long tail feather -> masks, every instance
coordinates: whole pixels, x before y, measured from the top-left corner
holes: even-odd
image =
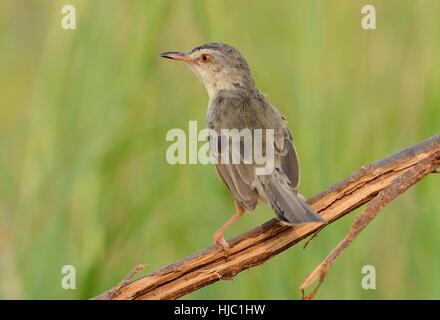
[[[276,182],[272,182],[263,186],[269,201],[272,207],[275,211],[279,219],[289,225],[293,225],[316,222],[326,222],[326,220],[319,215],[311,208],[294,192],[282,183]]]

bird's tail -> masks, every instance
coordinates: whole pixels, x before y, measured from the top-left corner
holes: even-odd
[[[289,188],[287,183],[283,183],[284,181],[276,179],[271,179],[269,183],[262,184],[270,204],[275,211],[278,218],[283,222],[289,225],[293,225],[317,222],[326,222],[326,220],[319,215],[300,198],[297,193],[293,191]]]

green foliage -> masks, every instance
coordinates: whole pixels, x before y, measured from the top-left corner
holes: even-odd
[[[36,0],[1,0],[0,9],[0,298],[91,298],[114,285],[139,263],[146,263],[148,272],[211,244],[212,233],[233,214],[233,202],[211,166],[193,165],[170,166],[165,162],[165,133],[172,128],[187,128],[189,119],[204,123],[207,101],[205,90],[190,71],[181,65],[160,59],[158,53],[169,50],[187,50],[207,41],[222,41],[238,47],[249,61],[259,86],[285,115],[296,138],[302,169],[302,194],[312,196],[360,167],[439,132],[440,122],[440,2],[434,0],[412,1],[408,0],[368,1],[377,8],[377,30],[365,31],[360,27],[362,1],[289,1],[218,1],[70,0],[77,9],[78,27],[77,31],[65,31],[60,26],[62,1]],[[385,209],[334,265],[317,298],[440,298],[440,261],[436,245],[439,241],[440,210],[438,177],[428,177]],[[240,298],[263,299],[294,299],[299,297],[299,283],[344,236],[351,224],[352,215],[322,231],[304,252],[298,245],[262,266],[240,274],[232,281],[219,282],[186,297],[206,299]],[[273,216],[269,208],[263,206],[237,223],[228,233],[230,237],[255,226]],[[375,265],[377,272],[377,290],[364,291],[361,287],[361,267],[367,264]],[[77,270],[77,290],[62,290],[61,285],[61,266],[73,264]]]

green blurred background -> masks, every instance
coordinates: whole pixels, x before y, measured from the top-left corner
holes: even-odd
[[[44,298],[69,299],[90,298],[115,285],[137,264],[146,263],[149,272],[211,244],[213,232],[233,213],[233,201],[211,166],[195,165],[171,166],[165,162],[166,132],[173,127],[187,129],[189,119],[204,124],[207,102],[205,90],[193,74],[182,65],[161,59],[157,55],[165,50],[186,50],[208,41],[222,41],[236,46],[247,58],[259,87],[290,121],[289,125],[296,137],[302,168],[302,193],[310,197],[364,165],[440,132],[440,2],[435,0],[322,1],[209,1],[77,0],[61,1],[39,0],[0,0],[0,298]],[[438,250],[440,221],[439,178],[431,175],[386,208],[334,265],[317,298],[325,299],[372,298],[440,298],[440,257]],[[205,299],[298,299],[300,282],[346,234],[353,220],[353,214],[324,230],[305,251],[296,246],[263,265],[240,274],[231,281],[219,282],[185,297]],[[241,219],[228,233],[228,237],[241,233],[274,216],[266,205]],[[360,27],[361,9],[364,4],[375,4],[377,12],[377,30],[365,31]],[[60,26],[62,5],[73,4],[77,11],[77,31],[65,31]],[[61,267],[68,264],[75,265],[77,272],[77,290],[61,289]],[[368,264],[377,267],[377,290],[361,289],[361,267]]]

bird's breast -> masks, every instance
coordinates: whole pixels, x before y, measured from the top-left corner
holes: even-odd
[[[263,124],[259,122],[260,118],[258,115],[257,109],[253,108],[250,96],[243,90],[224,90],[217,93],[210,101],[208,107],[207,122],[208,128],[215,129],[239,129],[239,130],[247,128],[251,129],[256,128],[265,128]]]

